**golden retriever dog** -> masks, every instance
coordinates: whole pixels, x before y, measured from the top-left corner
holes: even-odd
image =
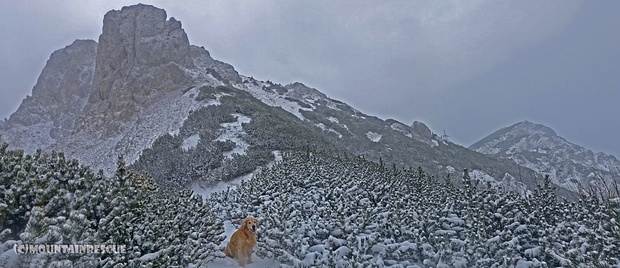
[[[229,257],[238,259],[239,265],[245,267],[245,264],[252,263],[251,256],[252,258],[253,248],[255,247],[257,239],[256,232],[259,226],[258,220],[252,217],[248,217],[243,220],[242,224],[239,229],[234,232],[229,242],[223,252]]]

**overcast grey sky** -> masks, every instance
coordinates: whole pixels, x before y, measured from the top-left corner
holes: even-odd
[[[435,132],[440,133],[445,129],[455,142],[467,146],[500,128],[525,120],[546,124],[566,139],[591,149],[620,156],[620,104],[620,1],[584,1],[580,0],[516,1],[485,0],[437,1],[197,1],[142,1],[167,10],[167,15],[181,21],[192,44],[206,47],[214,58],[230,63],[242,74],[283,84],[300,81],[325,93],[330,97],[344,101],[365,113],[398,120],[410,125],[415,119],[424,122]],[[104,14],[110,10],[137,3],[130,1],[88,1],[76,0],[20,1],[0,1],[0,68],[0,118],[8,117],[31,91],[50,54],[77,39],[98,39]]]

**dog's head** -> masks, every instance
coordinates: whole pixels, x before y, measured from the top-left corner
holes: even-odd
[[[244,219],[242,225],[243,226],[249,230],[250,232],[255,233],[257,230],[259,226],[258,220],[257,219],[252,217],[247,217],[249,218]]]

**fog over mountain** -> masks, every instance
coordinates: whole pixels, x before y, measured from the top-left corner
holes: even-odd
[[[620,127],[610,116],[620,114],[615,100],[619,99],[620,36],[618,32],[620,3],[584,1],[513,1],[500,3],[491,1],[385,3],[359,2],[352,4],[331,1],[291,2],[277,1],[247,2],[185,1],[181,3],[152,1],[148,3],[164,8],[183,22],[191,43],[206,46],[214,57],[231,64],[241,73],[262,80],[278,81],[283,84],[299,81],[336,99],[342,100],[366,113],[410,123],[416,120],[426,123],[433,132],[440,133],[445,129],[454,142],[467,146],[494,131],[513,122],[528,120],[548,125],[568,139],[593,150],[620,155],[620,145],[615,137]],[[0,8],[3,38],[0,42],[0,68],[0,118],[8,117],[31,90],[51,53],[78,39],[97,39],[101,31],[102,16],[109,10],[136,3],[128,1],[83,2],[79,1],[41,2],[1,1]]]

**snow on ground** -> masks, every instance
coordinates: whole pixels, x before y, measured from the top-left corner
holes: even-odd
[[[103,169],[105,176],[111,176],[116,169],[116,161],[117,155],[123,155],[125,162],[129,165],[133,164],[140,156],[143,150],[150,147],[156,139],[165,134],[178,135],[181,127],[191,112],[206,106],[217,105],[217,100],[203,101],[196,101],[194,97],[197,91],[193,88],[182,94],[178,91],[151,95],[148,104],[127,122],[121,122],[118,135],[114,135],[107,139],[99,139],[95,130],[80,132],[70,137],[63,149],[68,157],[79,159],[81,163],[91,166],[95,170]],[[87,146],[90,150],[77,150]],[[111,152],[110,148],[114,148]]]
[[[433,139],[432,141],[431,139],[432,145],[430,146],[439,146],[439,145],[438,141],[437,141]]]
[[[270,106],[276,107],[280,107],[299,118],[301,120],[305,120],[305,117],[302,115],[300,110],[311,111],[315,108],[307,108],[301,107],[297,102],[284,99],[288,96],[283,95],[273,92],[269,92],[262,89],[263,86],[268,86],[268,84],[260,81],[256,81],[258,85],[256,85],[251,82],[245,83],[238,86],[241,88],[245,88],[249,93],[262,102]],[[248,80],[251,80],[246,77],[241,77]]]
[[[163,251],[163,249],[158,251],[157,252],[144,254],[144,255],[139,258],[139,260],[144,262],[151,261],[155,260],[155,259],[159,258],[159,257]]]
[[[339,120],[337,118],[333,117],[329,116],[331,117],[328,117],[328,120],[334,123],[338,124],[339,122]]]
[[[366,134],[367,138],[374,142],[379,142],[381,140],[382,136],[383,135],[370,131],[369,130]]]
[[[217,185],[211,186],[204,186],[199,182],[192,184],[192,187],[191,187],[195,194],[202,196],[204,200],[209,197],[214,193],[225,191],[230,187],[233,189],[240,185],[243,180],[249,180],[253,177],[253,173],[248,173],[248,174],[241,176],[227,182],[221,181],[216,184]]]
[[[19,255],[15,252],[14,247],[19,242],[15,240],[8,240],[2,244],[0,244],[0,264],[7,265],[3,267],[19,267],[20,260],[19,259]]]
[[[313,104],[320,99],[319,98],[318,96],[304,96],[304,99],[308,102]]]
[[[498,183],[496,179],[488,174],[482,171],[478,170],[473,170],[469,172],[470,178],[484,182],[491,182],[491,184],[496,184]]]
[[[195,194],[202,196],[204,200],[209,197],[214,193],[226,191],[229,186],[233,189],[240,185],[242,181],[251,180],[256,172],[262,168],[260,167],[255,171],[233,179],[227,182],[221,181],[213,186],[205,186],[198,182],[194,183],[191,187]],[[276,163],[282,161],[282,153],[277,150],[272,152],[274,154],[275,160],[267,164],[267,167],[271,167]]]
[[[472,179],[480,181],[484,183],[489,182],[493,187],[506,189],[514,191],[522,195],[528,196],[533,193],[529,190],[528,190],[524,183],[519,181],[509,173],[505,173],[504,177],[500,181],[483,171],[477,170],[473,170],[468,173]]]
[[[276,261],[272,259],[265,259],[259,258],[256,254],[252,254],[252,262],[244,267],[249,268],[280,267],[280,264]],[[208,267],[213,268],[219,268],[240,267],[237,260],[229,257],[216,259],[208,264]],[[239,223],[234,224],[230,221],[224,221],[224,231],[226,238],[220,246],[223,248],[228,244],[233,233],[238,229]]]
[[[228,182],[220,182],[216,185],[211,187],[203,187],[198,184],[192,185],[192,188],[196,194],[198,194],[205,198],[209,197],[213,193],[224,191],[230,186],[232,190],[243,181],[252,179],[255,172],[253,172],[234,179]],[[280,267],[280,264],[276,261],[272,259],[264,259],[252,254],[252,263],[245,266],[247,268]],[[209,263],[207,267],[217,268],[240,267],[237,260],[229,257],[225,257],[216,259]],[[229,220],[224,221],[224,234],[227,236],[220,246],[223,250],[228,243],[232,235],[241,223],[233,223]],[[271,166],[278,162],[282,161],[282,152],[277,150],[272,152],[274,154],[275,160],[267,164],[267,166]]]
[[[454,167],[450,166],[446,166],[445,168],[447,172],[451,174],[454,173],[455,173],[456,169]]]
[[[230,159],[234,153],[241,155],[246,154],[246,151],[249,145],[243,138],[246,134],[242,126],[243,123],[248,123],[252,120],[250,117],[240,114],[233,114],[233,116],[237,118],[237,121],[230,123],[224,123],[220,125],[225,129],[222,134],[215,139],[218,141],[225,141],[229,140],[235,143],[236,147],[232,150],[224,153],[225,157]]]
[[[319,123],[314,125],[320,128],[324,131],[332,132],[336,134],[339,138],[342,138],[342,134],[335,130],[331,128],[327,128],[323,123]]]
[[[287,100],[283,98],[278,97],[274,99],[274,100],[277,105],[278,106],[282,108],[288,112],[291,113],[297,117],[301,120],[305,120],[305,117],[301,114],[300,110],[311,111],[314,109],[310,108],[304,108],[300,106],[297,102]]]
[[[331,101],[327,101],[327,102],[326,106],[331,109],[339,111],[343,111],[341,109],[337,107],[337,105],[333,102]]]
[[[183,140],[181,148],[186,151],[197,146],[198,143],[200,138],[199,134],[194,134],[189,137],[188,137]]]
[[[184,93],[182,98],[186,103],[181,104],[192,108],[186,110],[188,111],[183,113],[184,116],[182,118],[174,127],[171,131],[167,132],[172,136],[175,136],[179,134],[180,129],[182,125],[187,119],[189,115],[189,111],[198,108],[202,102],[202,107],[215,106],[221,105],[220,99],[221,95],[216,95],[216,100],[209,100],[205,102],[196,101],[195,98],[199,93],[198,89],[205,85],[201,85],[193,88]]]
[[[282,161],[282,155],[281,151],[277,150],[271,152],[274,154],[275,162],[279,162]]]

